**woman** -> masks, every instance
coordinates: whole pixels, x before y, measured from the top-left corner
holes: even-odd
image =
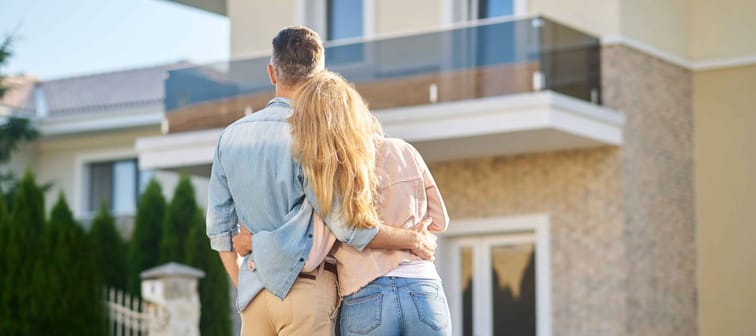
[[[359,227],[372,227],[379,223],[434,232],[444,231],[449,220],[442,198],[424,161],[414,147],[399,139],[383,138],[380,125],[370,112],[359,94],[339,75],[324,71],[311,79],[300,89],[294,102],[294,113],[289,119],[294,140],[294,155],[300,160],[306,179],[311,184],[318,203],[326,212],[335,203],[339,204],[340,214],[347,222]],[[337,244],[333,254],[338,266],[339,293],[343,298],[340,329],[343,335],[451,335],[449,311],[439,275],[432,261],[424,261],[407,251],[367,249],[360,252],[347,245]],[[333,240],[321,222],[316,220],[316,237],[308,261],[317,259],[325,253]]]

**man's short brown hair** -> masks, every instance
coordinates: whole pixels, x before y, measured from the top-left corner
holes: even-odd
[[[272,62],[277,80],[286,86],[297,86],[303,83],[311,76],[324,68],[324,51],[320,37],[315,31],[303,26],[292,26],[283,29],[275,36],[272,42],[273,50]]]

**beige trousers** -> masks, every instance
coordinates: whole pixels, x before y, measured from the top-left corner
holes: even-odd
[[[291,290],[285,298],[281,300],[270,292],[264,289],[253,300],[241,313],[241,336],[294,335],[335,335],[335,317],[338,306],[337,281],[336,275],[329,271],[325,271],[322,265],[317,269],[309,274],[315,275],[315,279],[297,278]]]

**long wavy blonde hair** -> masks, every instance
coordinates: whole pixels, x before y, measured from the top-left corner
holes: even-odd
[[[321,71],[301,86],[293,103],[294,113],[288,120],[291,126],[294,156],[300,160],[306,180],[312,187],[323,217],[328,216],[334,204],[338,204],[343,218],[350,225],[360,228],[368,228],[376,226],[379,222],[374,203],[377,192],[377,180],[375,170],[376,142],[382,135],[380,124],[370,112],[359,93],[346,81],[340,75],[326,71]]]

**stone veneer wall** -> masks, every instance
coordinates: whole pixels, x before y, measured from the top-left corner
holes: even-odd
[[[695,207],[693,157],[692,73],[687,70],[627,47],[613,46],[604,48],[602,56],[603,96],[605,105],[624,113],[627,119],[624,131],[624,143],[621,149],[625,227],[624,242],[626,259],[627,303],[627,335],[697,335]]]
[[[433,164],[431,170],[444,196],[453,225],[455,219],[545,213],[551,214],[552,302],[554,335],[623,335],[625,331],[625,263],[623,241],[623,227],[619,151],[615,148],[600,148],[448,162]]]
[[[693,146],[692,79],[689,71],[626,47],[604,47],[602,58],[603,94],[604,104],[625,114],[627,118],[623,147],[578,150],[448,162],[433,164],[431,168],[445,199],[452,219],[546,213],[551,214],[552,291],[553,335],[697,335],[695,259],[695,217],[693,181]]]

